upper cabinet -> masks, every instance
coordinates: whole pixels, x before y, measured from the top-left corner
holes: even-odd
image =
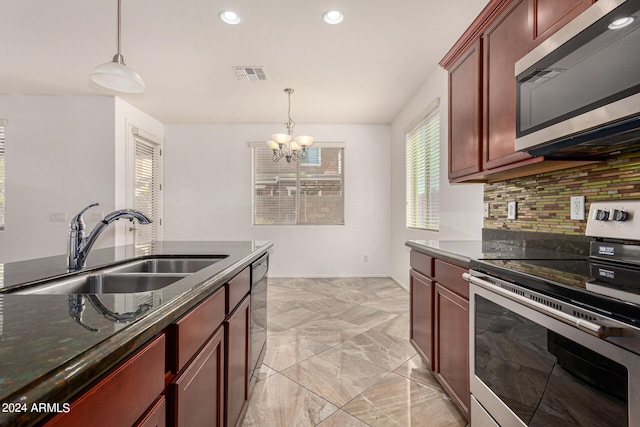
[[[531,13],[531,24],[533,31],[533,36],[535,45],[539,44],[566,24],[595,2],[595,0],[528,0]]]
[[[592,4],[592,0],[492,0],[439,64],[449,71],[449,180],[453,182],[470,182],[498,180],[564,168],[577,163],[566,161],[547,161],[542,157],[532,157],[525,153],[515,151],[516,93],[514,66],[516,62],[540,43]]]
[[[456,178],[481,171],[480,153],[481,111],[480,105],[481,97],[481,88],[479,84],[481,76],[481,48],[480,39],[471,46],[467,50],[449,69],[449,127],[450,131],[449,152],[455,154],[449,156],[449,178]]]

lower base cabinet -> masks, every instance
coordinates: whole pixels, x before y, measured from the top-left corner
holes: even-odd
[[[122,426],[145,427],[232,427],[241,425],[249,400],[250,330],[251,325],[250,310],[250,267],[247,267],[226,284],[167,327],[164,331],[118,365],[72,401],[69,412],[53,416],[43,424],[47,427],[118,427]]]
[[[226,418],[225,425],[229,427],[238,426],[241,422],[248,403],[249,395],[249,389],[250,321],[250,299],[248,294],[224,323],[227,336],[227,358],[225,366],[227,375],[225,395],[226,402],[225,406]]]
[[[48,427],[81,427],[146,426],[144,414],[153,412],[155,408],[154,404],[163,392],[165,377],[165,334],[157,337],[143,347],[72,402],[68,413],[56,415],[44,425]],[[164,412],[160,418],[165,419]]]
[[[220,327],[207,342],[204,347],[198,354],[187,366],[168,386],[168,395],[171,403],[168,413],[170,426],[211,426],[220,427],[224,425],[223,410],[224,356],[224,328]]]
[[[461,276],[468,269],[437,258],[434,254],[428,255],[412,250],[411,255],[410,286],[410,330],[411,342],[424,362],[433,372],[436,378],[464,416],[470,420],[469,330],[469,285]]]
[[[436,327],[435,334],[435,365],[434,372],[436,377],[450,397],[467,418],[470,418],[470,385],[469,362],[469,301],[437,283],[435,289],[435,323]]]

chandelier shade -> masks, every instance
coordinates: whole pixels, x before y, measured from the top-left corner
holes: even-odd
[[[308,148],[314,143],[314,138],[310,136],[298,136],[292,139],[292,134],[295,123],[291,118],[291,94],[295,91],[291,88],[283,89],[288,95],[288,121],[283,125],[287,128],[287,133],[280,133],[272,134],[270,140],[266,141],[267,146],[273,151],[272,161],[277,162],[284,157],[288,163],[295,162],[299,159],[305,159],[308,154]]]

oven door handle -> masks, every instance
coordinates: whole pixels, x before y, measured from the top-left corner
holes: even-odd
[[[482,279],[471,275],[468,273],[463,273],[463,278],[467,281],[513,301],[528,307],[536,311],[549,316],[564,323],[577,328],[592,335],[603,339],[609,336],[609,328],[568,314],[535,301],[511,292]]]

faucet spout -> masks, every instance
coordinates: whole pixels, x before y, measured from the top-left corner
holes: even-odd
[[[94,243],[105,228],[114,221],[124,218],[132,221],[135,220],[144,225],[152,223],[152,219],[141,212],[133,209],[123,209],[112,212],[99,221],[91,232],[85,236],[85,224],[83,218],[83,213],[90,208],[99,205],[99,203],[95,203],[88,206],[78,213],[72,220],[70,224],[68,247],[68,269],[71,271],[86,267],[86,259]]]

